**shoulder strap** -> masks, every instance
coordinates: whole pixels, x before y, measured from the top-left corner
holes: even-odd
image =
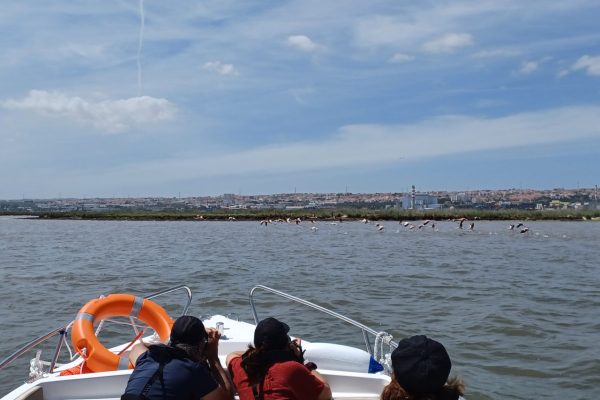
[[[159,376],[162,383],[163,381],[162,373],[163,371],[164,363],[159,363],[159,366],[156,371],[147,382],[142,390],[141,394],[123,394],[119,400],[146,400],[147,398],[146,396],[150,389],[152,385],[156,380]],[[164,396],[164,389],[163,391],[163,398]]]
[[[158,378],[160,378],[161,382],[163,382],[163,371],[165,363],[161,362],[157,370],[148,381],[144,387],[141,393],[141,398],[146,399],[146,396],[153,384],[156,380]]]
[[[263,386],[264,382],[264,377],[259,384],[254,384],[252,385],[252,389],[254,397],[254,400],[264,400],[264,390]]]

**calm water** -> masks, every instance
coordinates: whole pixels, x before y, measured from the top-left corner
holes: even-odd
[[[257,222],[167,222],[39,221],[0,217],[0,322],[0,358],[8,355],[20,345],[72,319],[81,305],[94,296],[116,292],[146,294],[185,282],[194,290],[193,315],[235,312],[242,320],[252,320],[247,298],[249,289],[255,284],[267,285],[324,305],[378,330],[386,330],[398,338],[423,333],[444,343],[453,361],[453,372],[466,380],[468,399],[596,399],[600,380],[600,222],[530,222],[528,234],[507,231],[508,222],[477,222],[474,231],[458,230],[454,222],[438,222],[436,233],[430,228],[411,231],[394,222],[384,222],[385,232],[377,232],[375,226],[359,222],[317,223],[315,232],[309,224],[260,226]],[[293,332],[308,339],[338,340],[354,346],[363,343],[360,333],[315,313],[305,312],[262,292],[258,297],[261,314],[279,316],[290,323]],[[22,363],[0,372],[0,395],[26,379],[30,355]],[[170,310],[180,303],[178,296],[164,300]]]

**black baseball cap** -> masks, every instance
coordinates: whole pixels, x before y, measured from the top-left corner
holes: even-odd
[[[393,351],[391,356],[394,375],[397,382],[410,394],[426,394],[435,393],[441,389],[447,381],[451,368],[451,362],[447,352],[442,344],[423,335],[417,335],[400,341],[397,348]]]
[[[264,319],[257,324],[254,334],[254,346],[257,347],[272,349],[283,349],[290,341],[288,334],[289,330],[289,326],[273,317],[269,317]]]
[[[170,337],[172,345],[180,343],[180,344],[197,345],[206,340],[208,336],[202,321],[196,317],[185,315],[178,318],[174,323],[172,328]]]

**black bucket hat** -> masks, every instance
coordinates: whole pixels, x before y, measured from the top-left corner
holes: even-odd
[[[442,344],[423,335],[418,335],[400,341],[397,348],[393,351],[391,356],[394,375],[397,382],[407,391],[411,394],[423,394],[436,393],[443,387],[447,380],[451,369],[451,362],[447,352]]]
[[[265,318],[257,324],[254,334],[254,346],[258,348],[275,349],[282,349],[289,344],[290,340],[288,334],[289,330],[289,326],[273,317]]]
[[[207,339],[208,335],[201,320],[196,317],[184,315],[178,318],[174,323],[171,332],[170,338],[173,345],[177,344],[198,345]]]

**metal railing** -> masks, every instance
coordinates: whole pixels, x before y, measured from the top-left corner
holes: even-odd
[[[361,329],[365,343],[366,348],[370,355],[374,355],[371,343],[367,334],[371,334],[376,337],[382,333],[374,330],[365,325],[345,316],[321,306],[308,301],[271,288],[263,285],[256,285],[250,290],[249,297],[255,324],[258,324],[259,320],[256,310],[254,299],[253,297],[254,293],[257,289],[261,289],[287,299],[309,307],[341,320],[360,329]],[[390,340],[390,344],[395,347],[398,344]]]
[[[53,372],[60,354],[63,344],[65,343],[68,330],[72,324],[70,321],[69,323],[53,330],[27,343],[9,356],[0,362],[0,370],[8,366],[21,356],[42,343],[57,335],[60,335],[59,340],[55,349],[50,366],[49,373]],[[145,299],[152,299],[171,292],[182,289],[186,291],[187,297],[187,301],[184,307],[181,315],[186,315],[192,300],[192,293],[190,288],[184,285],[180,285],[144,296]],[[105,321],[117,324],[128,325],[132,326],[137,336],[139,327],[131,317],[131,323],[125,323],[108,319],[101,321],[96,331],[96,335],[98,335]]]

